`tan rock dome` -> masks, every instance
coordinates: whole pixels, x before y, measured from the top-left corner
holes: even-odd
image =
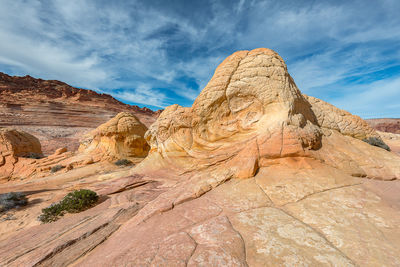
[[[146,134],[146,138],[151,146],[150,160],[169,162],[187,170],[199,169],[207,166],[222,165],[233,170],[236,177],[252,177],[260,166],[268,166],[271,159],[289,157],[310,157],[323,161],[332,166],[343,169],[350,174],[356,176],[365,176],[382,179],[400,178],[400,169],[397,156],[361,141],[363,138],[378,137],[375,131],[360,118],[318,99],[302,95],[287,70],[286,64],[278,54],[270,49],[261,48],[250,51],[239,51],[230,56],[219,65],[210,81],[197,98],[191,108],[186,108],[175,105],[166,108]]]
[[[132,114],[124,112],[118,114],[113,118],[100,126],[88,134],[82,142],[78,151],[92,154],[96,158],[111,159],[109,160],[128,157],[143,157],[147,155],[149,147],[144,138],[144,135],[148,128],[138,120],[139,119]]]

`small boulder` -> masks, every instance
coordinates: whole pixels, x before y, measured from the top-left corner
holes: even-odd
[[[27,163],[33,161],[38,158],[43,157],[43,154],[41,149],[41,145],[38,139],[32,135],[25,132],[7,128],[0,128],[0,179],[8,179],[12,178],[15,172],[24,172],[27,168]]]
[[[7,128],[0,128],[0,153],[3,155],[11,155],[15,157],[28,157],[33,154],[43,156],[40,141],[34,136],[30,134],[25,132]]]

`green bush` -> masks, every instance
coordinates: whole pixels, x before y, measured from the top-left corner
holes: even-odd
[[[66,167],[62,166],[63,165],[56,165],[51,168],[51,172],[54,173]]]
[[[388,151],[391,151],[388,145],[384,143],[382,139],[378,137],[371,137],[363,139],[363,141],[371,145],[379,147],[384,149]]]
[[[55,221],[59,219],[59,217],[63,216],[66,212],[63,207],[64,206],[59,203],[54,203],[49,206],[49,207],[42,209],[42,214],[37,218],[43,223],[49,223]]]
[[[18,207],[27,205],[28,201],[24,193],[18,192],[11,192],[4,194],[0,194],[0,213],[14,208],[18,208]]]
[[[82,190],[77,190],[70,193],[65,196],[59,203],[55,203],[46,208],[42,209],[42,214],[38,218],[41,222],[46,223],[52,222],[57,220],[66,213],[77,213],[85,210],[95,205],[98,200],[98,195],[94,192],[90,190],[84,189],[80,189]]]
[[[127,159],[120,159],[116,161],[115,164],[115,165],[120,166],[124,166],[132,164],[132,161],[131,161]]]

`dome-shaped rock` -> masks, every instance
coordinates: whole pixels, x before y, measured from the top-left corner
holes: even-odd
[[[175,165],[186,170],[190,170],[217,165],[232,169],[236,177],[252,177],[260,166],[268,166],[270,159],[289,157],[310,157],[326,162],[331,165],[345,170],[355,176],[366,176],[382,179],[392,179],[400,176],[400,169],[397,156],[382,149],[371,146],[361,140],[379,135],[360,118],[318,99],[303,95],[297,87],[287,70],[287,66],[279,55],[270,49],[261,48],[250,51],[239,51],[230,56],[219,65],[210,81],[197,98],[191,108],[186,108],[175,105],[166,108],[146,134],[146,138],[151,146],[151,156],[145,161],[158,161],[158,165]],[[338,147],[334,143],[344,145]]]
[[[149,146],[144,138],[144,135],[147,130],[147,127],[139,121],[137,117],[129,113],[123,112],[118,114],[113,118],[100,126],[88,134],[82,142],[79,148],[79,152],[84,152],[92,154],[97,158],[108,159],[115,159],[127,157],[143,157],[147,155],[149,148]]]

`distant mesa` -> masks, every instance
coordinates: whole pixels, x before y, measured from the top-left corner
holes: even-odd
[[[67,101],[90,102],[95,106],[104,105],[110,105],[109,108],[118,110],[124,107],[133,111],[144,113],[152,114],[155,112],[145,107],[141,108],[137,106],[125,104],[117,100],[110,95],[102,93],[98,93],[92,90],[82,89],[73,87],[63,82],[55,80],[49,80],[37,79],[27,75],[22,77],[18,76],[11,76],[0,72],[0,81],[1,95],[6,95],[11,96],[15,94],[18,100],[22,100],[20,97],[25,94],[29,94],[31,99],[33,97],[39,100],[53,100],[62,98]],[[11,103],[11,98],[7,102]]]
[[[383,118],[381,119],[369,119],[365,121],[370,125],[370,126],[376,130],[384,132],[392,133],[396,134],[400,134],[400,118],[394,119],[396,118]]]

